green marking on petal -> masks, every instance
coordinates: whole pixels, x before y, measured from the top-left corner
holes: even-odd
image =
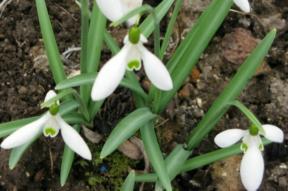
[[[242,143],[240,147],[241,150],[245,153],[248,149],[248,145],[244,143]]]
[[[264,145],[262,144],[259,145],[259,150],[262,151],[264,151]]]
[[[53,138],[57,136],[59,131],[59,130],[53,127],[46,127],[43,129],[43,133],[45,137],[49,137]]]
[[[127,68],[129,71],[133,71],[134,70],[139,71],[141,68],[141,62],[138,60],[133,60],[129,62],[127,66]]]

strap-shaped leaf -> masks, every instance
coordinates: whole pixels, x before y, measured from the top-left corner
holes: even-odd
[[[34,139],[27,143],[18,147],[12,149],[9,157],[9,167],[11,170],[14,169],[17,164],[26,150],[30,147],[35,140],[38,139],[38,136],[34,138]]]
[[[39,21],[43,39],[49,63],[50,68],[53,75],[53,77],[56,83],[58,83],[66,78],[63,65],[57,45],[55,37],[53,31],[51,23],[49,17],[46,5],[45,0],[36,0],[36,5]]]
[[[203,52],[221,25],[223,21],[227,15],[233,3],[233,0],[214,0],[204,12],[198,20],[197,24],[193,28],[189,33],[185,39],[177,49],[172,57],[167,64],[169,70],[172,78],[174,87],[171,91],[163,93],[155,88],[152,88],[150,93],[154,98],[155,102],[153,104],[153,111],[157,113],[161,113],[177,92],[189,75],[193,67],[195,66]]]
[[[154,10],[156,14],[157,20],[160,21],[162,20],[165,15],[166,15],[170,8],[173,4],[174,0],[164,0],[166,1],[162,1]],[[144,36],[149,37],[153,32],[155,28],[154,16],[153,15],[149,15],[140,26],[140,28]]]
[[[136,131],[153,119],[157,116],[151,112],[150,109],[146,108],[140,108],[131,113],[119,122],[115,128],[113,130],[109,136],[102,149],[100,156],[100,158],[104,158],[109,155],[114,151],[123,143],[132,136],[136,133]]]
[[[132,170],[127,177],[124,183],[121,188],[121,191],[132,191],[134,190],[135,182],[135,172],[136,171]]]
[[[207,134],[212,130],[215,125],[221,118],[226,112],[230,108],[226,106],[235,100],[255,73],[257,69],[262,63],[270,48],[276,35],[276,30],[272,30],[261,42],[241,66],[236,74],[230,82],[225,88],[222,92],[220,96],[215,100],[213,104],[200,122],[197,127],[193,129],[188,140],[188,149],[191,150],[196,147]]]
[[[186,161],[183,165],[179,166],[177,165],[181,173],[197,169],[210,164],[217,161],[230,157],[234,155],[239,154],[242,152],[240,148],[241,144],[237,144],[230,147],[216,150],[199,156],[194,157]],[[153,173],[148,174],[138,175],[134,178],[136,182],[153,182],[157,181],[157,175]],[[266,145],[270,144],[271,142],[266,139],[263,139],[263,144]]]
[[[19,128],[39,118],[38,116],[36,117],[32,117],[18,120],[10,122],[0,124],[0,138],[4,137],[10,134]]]
[[[156,134],[155,134],[153,122],[149,122],[139,130],[141,130],[141,136],[144,144],[145,150],[152,165],[160,181],[164,188],[168,191],[172,191],[172,187],[170,181],[168,172],[166,166],[157,138]]]

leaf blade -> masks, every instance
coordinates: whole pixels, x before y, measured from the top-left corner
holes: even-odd
[[[102,149],[100,156],[102,159],[109,155],[115,150],[125,141],[133,135],[139,129],[146,123],[155,118],[156,116],[155,114],[151,113],[150,109],[146,108],[139,108],[121,120],[113,130],[107,139]]]

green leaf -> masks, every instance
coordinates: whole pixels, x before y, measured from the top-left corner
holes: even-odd
[[[64,186],[69,176],[74,159],[75,154],[66,144],[63,153],[61,165],[60,178],[60,182],[61,186]],[[80,131],[80,127],[78,126],[74,126],[75,130]]]
[[[217,161],[242,153],[242,152],[240,148],[241,144],[237,144],[230,147],[216,150],[205,154],[201,154],[200,156],[192,157],[194,158],[188,160],[182,165],[178,166],[180,172],[182,173],[193,170],[197,169],[210,164]],[[152,173],[148,174],[144,174],[138,175],[135,177],[135,181],[138,182],[153,182],[157,181],[157,175]],[[270,144],[271,142],[266,139],[262,139],[264,145]]]
[[[53,31],[51,23],[49,17],[46,5],[45,0],[36,0],[36,5],[38,16],[39,21],[43,39],[49,63],[50,68],[54,79],[56,83],[56,84],[60,82],[66,78],[62,61],[61,62],[61,57],[58,49],[55,37]]]
[[[276,35],[276,30],[272,30],[262,41],[251,54],[241,66],[236,74],[227,86],[222,92],[221,94],[215,101],[198,125],[194,128],[190,134],[188,144],[188,150],[191,150],[197,146],[203,139],[213,128],[229,108],[226,104],[233,102],[245,87],[248,82],[253,76],[258,68],[262,63],[270,48]]]
[[[153,12],[153,8],[149,5],[145,4],[146,5],[143,5],[139,7],[134,9],[128,13],[118,20],[112,23],[111,22],[111,26],[116,27],[122,24],[134,16],[139,15],[141,15],[145,13],[149,13]]]
[[[89,21],[89,15],[88,0],[81,0],[81,44],[80,63],[80,67],[81,73],[87,73],[88,69],[87,68],[87,63],[88,41]],[[80,89],[80,94],[84,104],[87,106],[89,102],[90,98],[89,86],[81,86]]]
[[[60,107],[59,114],[62,115],[66,114],[78,108],[79,107],[79,103],[72,99],[71,100],[63,101],[65,102],[61,103]]]
[[[38,140],[38,136],[37,135],[34,139],[27,143],[18,147],[12,149],[10,154],[9,157],[9,167],[11,170],[15,168],[17,164],[18,163],[25,152],[32,144],[37,138]]]
[[[184,149],[183,145],[177,145],[165,160],[166,168],[167,168],[167,172],[169,176],[170,180],[172,180],[181,172],[181,168],[178,168],[185,164],[186,160],[188,159],[191,154],[191,151],[188,151]],[[157,175],[153,173],[149,173],[151,174],[147,174],[137,175],[135,180],[137,181],[135,182],[156,182],[158,179]],[[160,186],[159,182],[158,181],[157,185]]]
[[[72,78],[67,79],[58,84],[55,88],[55,89],[59,90],[76,87],[86,84],[93,84],[97,75],[98,74],[92,73],[88,73],[90,74],[81,74],[76,76]],[[144,98],[147,98],[147,95],[142,88],[140,88],[134,83],[132,83],[125,78],[121,81],[120,85],[131,90]]]
[[[166,168],[165,162],[163,158],[162,152],[161,152],[159,144],[157,140],[156,134],[155,134],[153,122],[149,121],[151,122],[146,123],[146,125],[141,127],[141,135],[147,155],[153,167],[153,168],[158,176],[161,183],[166,190],[171,191],[172,191],[172,187],[170,181],[167,169]]]
[[[33,117],[17,120],[10,122],[8,122],[0,124],[0,138],[4,137],[10,134],[19,128],[39,118],[38,115],[37,117]]]
[[[94,1],[93,11],[92,12],[88,36],[88,45],[87,58],[88,56],[87,63],[87,73],[93,73],[97,72],[100,63],[102,46],[104,41],[104,34],[106,30],[106,18],[101,12],[98,7],[96,2]]]
[[[150,96],[154,98],[153,107],[153,112],[161,113],[169,103],[177,92],[180,89],[184,82],[190,74],[192,69],[196,64],[205,49],[221,25],[223,21],[227,15],[233,3],[233,0],[214,0],[205,11],[198,20],[197,24],[189,33],[185,39],[177,49],[172,57],[167,64],[167,68],[169,69],[173,82],[174,87],[173,90],[163,93],[159,90],[154,87],[150,92]]]
[[[100,63],[102,48],[104,40],[104,33],[106,30],[106,17],[102,14],[97,5],[96,1],[94,1],[93,11],[92,12],[88,36],[87,61],[86,67],[87,69],[86,73],[93,73],[97,72],[99,67]],[[86,86],[85,94],[87,97],[88,95],[87,100],[89,100],[88,105],[88,109],[92,103],[93,105],[93,103],[90,97],[92,86],[91,84],[90,84]],[[95,116],[91,116],[92,119]]]
[[[102,149],[100,156],[102,159],[109,155],[115,150],[123,143],[133,135],[135,134],[138,129],[156,117],[156,115],[152,113],[151,112],[148,108],[139,108],[121,120],[113,130],[109,136]]]
[[[134,190],[135,180],[135,171],[132,170],[127,177],[124,183],[121,188],[121,191],[132,191]]]
[[[164,56],[170,41],[171,36],[172,36],[175,24],[177,20],[177,17],[181,9],[183,4],[183,0],[176,0],[175,7],[172,14],[171,18],[167,27],[165,35],[161,48],[160,55],[160,59],[163,59]]]
[[[154,10],[155,13],[158,21],[159,23],[168,12],[174,1],[175,0],[164,0],[166,1],[162,1]],[[154,16],[152,15],[151,15],[147,17],[140,26],[141,31],[144,36],[149,37],[153,32],[155,28]]]

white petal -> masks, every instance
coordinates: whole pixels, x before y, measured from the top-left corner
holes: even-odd
[[[141,34],[140,37],[140,42],[145,43],[149,42],[148,41],[148,40],[145,36]]]
[[[138,46],[133,45],[129,43],[129,44],[126,45],[129,46],[129,50],[130,48],[129,52],[126,57],[127,65],[126,69],[129,71],[133,71],[133,69],[129,68],[129,63],[133,61],[138,61],[140,65],[140,67],[138,68],[134,68],[134,70],[139,71],[141,68],[141,54],[138,48]]]
[[[54,92],[56,91],[50,90],[49,90],[46,95],[45,98],[44,102],[45,102],[57,96],[58,95]]]
[[[248,148],[247,152],[244,155],[241,162],[240,168],[240,172],[241,180],[245,188],[249,191],[256,191],[259,187],[261,184],[264,172],[264,161],[262,155],[262,154],[259,149],[256,145],[253,146]]]
[[[138,44],[140,44],[141,42],[141,44],[149,42],[148,41],[148,40],[142,33],[140,36],[140,40]],[[124,44],[128,44],[132,45],[129,41],[129,37],[127,34],[124,38],[123,42]]]
[[[28,142],[38,135],[42,132],[42,128],[48,119],[49,115],[47,114],[49,113],[45,114],[37,120],[30,123],[24,126],[17,130],[6,138],[5,138],[1,144],[1,147],[5,149],[9,149],[17,147]]]
[[[90,151],[87,145],[83,139],[75,129],[69,125],[59,116],[57,118],[61,131],[62,137],[66,145],[72,150],[79,155],[85,159],[90,160],[92,159],[92,156]]]
[[[111,21],[116,21],[120,19],[120,18],[124,16],[123,10],[122,9],[123,3],[121,1],[123,0],[96,0],[98,6],[104,15]]]
[[[234,0],[234,2],[240,9],[246,13],[249,13],[251,10],[250,5],[248,0]]]
[[[127,64],[126,57],[127,57],[127,53],[129,50],[129,46],[125,45],[120,52],[108,61],[102,68],[98,74],[95,80],[92,90],[91,94],[92,100],[97,101],[102,100],[109,96],[111,94],[112,94],[120,83],[124,76]]]
[[[246,133],[246,131],[239,129],[228,129],[230,130],[226,130],[220,133],[214,138],[214,143],[215,141],[216,145],[222,148],[228,147],[234,144],[240,140]]]
[[[54,116],[52,116],[48,111],[47,115],[49,115],[49,118],[43,126],[42,131],[42,132],[45,137],[49,137],[53,138],[57,136],[59,132],[60,128],[58,121],[56,119],[58,118]],[[56,130],[55,131],[55,134],[54,135],[48,134],[45,132],[47,128],[52,129]],[[59,114],[56,115],[59,116]]]
[[[122,7],[123,15],[124,16],[136,8],[140,7],[142,5],[143,1],[144,0],[121,0],[122,4],[121,2]],[[128,25],[131,26],[135,24],[138,20],[139,19],[139,15],[137,15],[131,18],[127,21]]]
[[[262,126],[264,130],[264,134],[265,138],[266,138],[271,141],[274,142],[282,143],[284,140],[284,135],[283,131],[279,128],[273,125],[272,125],[267,124]]]
[[[173,87],[173,83],[169,73],[165,66],[159,58],[158,58],[144,47],[145,46],[139,45],[141,46],[138,46],[141,50],[144,67],[146,74],[151,82],[158,88],[162,90],[167,91],[171,90]]]

